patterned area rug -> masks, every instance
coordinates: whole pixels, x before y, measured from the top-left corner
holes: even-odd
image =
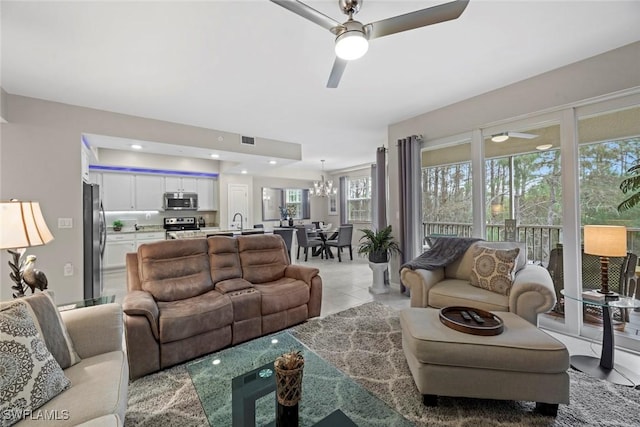
[[[437,408],[424,407],[409,370],[401,346],[401,335],[398,314],[387,306],[373,302],[319,319],[314,319],[292,329],[291,333],[322,357],[340,369],[418,426],[606,426],[640,426],[640,391],[594,379],[574,370],[570,370],[571,388],[570,405],[560,405],[558,416],[554,418],[541,416],[533,411],[535,403],[440,397]],[[129,390],[129,404],[124,426],[166,427],[175,426],[207,426],[207,421],[184,364],[131,382]]]

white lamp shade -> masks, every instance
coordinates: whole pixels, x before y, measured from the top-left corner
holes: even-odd
[[[336,38],[335,48],[335,52],[338,57],[345,60],[354,60],[363,56],[368,51],[368,41],[362,32],[358,31],[347,31]]]
[[[2,201],[0,204],[0,249],[15,249],[43,245],[53,240],[53,236],[47,227],[38,202],[19,201]]]
[[[590,225],[584,225],[584,252],[587,254],[609,257],[619,257],[626,256],[627,252],[627,232],[626,227],[622,226]]]

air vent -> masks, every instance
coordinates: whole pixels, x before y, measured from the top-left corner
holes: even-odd
[[[241,144],[248,145],[255,145],[255,139],[254,137],[242,136],[241,139]]]

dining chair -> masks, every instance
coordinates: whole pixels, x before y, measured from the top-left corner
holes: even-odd
[[[325,243],[326,246],[331,247],[336,247],[338,255],[339,262],[342,262],[341,255],[342,248],[347,247],[349,248],[350,258],[353,261],[352,242],[353,224],[343,225],[339,227],[338,232],[337,238],[334,240],[327,240]]]
[[[288,229],[275,229],[273,230],[273,234],[280,235],[283,239],[285,243],[287,249],[287,253],[289,257],[290,262],[291,260],[291,253],[293,238],[293,234],[294,230],[290,228],[286,228]]]
[[[296,234],[298,243],[297,256],[298,260],[300,256],[300,249],[304,248],[305,257],[305,261],[309,260],[308,259],[308,252],[309,248],[321,248],[321,256],[323,259],[324,252],[323,248],[324,244],[321,240],[315,239],[310,239],[307,234],[307,227],[303,226],[296,226]]]

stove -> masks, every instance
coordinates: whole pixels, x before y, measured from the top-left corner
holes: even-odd
[[[169,217],[164,219],[164,224],[163,226],[166,231],[197,230],[199,230],[198,222],[195,217]]]

